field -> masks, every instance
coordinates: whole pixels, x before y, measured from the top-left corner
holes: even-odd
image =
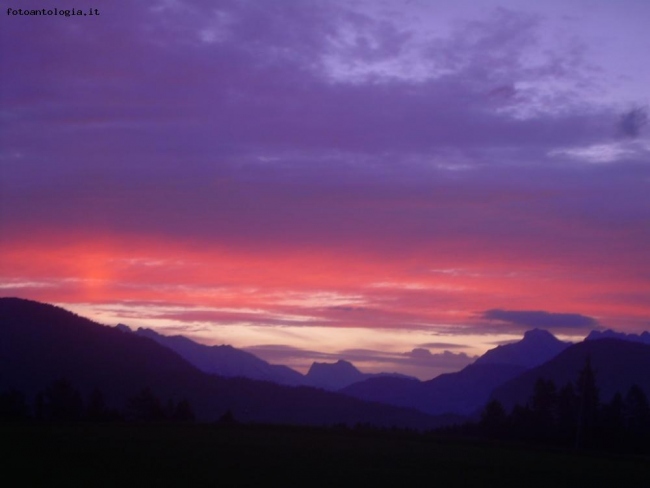
[[[5,424],[0,426],[4,454],[3,461],[5,475],[22,481],[20,485],[43,486],[60,482],[75,486],[259,486],[271,483],[287,486],[334,486],[340,484],[378,482],[429,484],[433,486],[584,486],[588,483],[615,483],[624,486],[650,475],[649,458],[564,451],[480,442],[450,440],[402,433],[264,426],[172,425],[144,425],[122,424],[90,425]]]

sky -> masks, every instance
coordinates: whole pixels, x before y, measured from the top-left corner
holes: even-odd
[[[426,379],[461,368],[491,347],[520,338],[527,329],[544,328],[566,340],[579,340],[596,328],[636,333],[650,329],[650,91],[648,0],[483,0],[345,0],[186,0],[94,1],[98,15],[15,15],[11,9],[43,9],[43,2],[23,0],[0,14],[0,294],[54,303],[107,325],[125,324],[185,335],[206,344],[230,344],[305,373],[313,361],[350,360],[364,372],[395,371]],[[79,8],[73,2],[59,0],[57,9]]]

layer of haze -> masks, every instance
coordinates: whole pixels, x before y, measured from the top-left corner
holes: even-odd
[[[596,327],[638,332],[650,326],[650,138],[647,128],[650,76],[647,54],[650,1],[529,1],[144,1],[95,1],[100,16],[3,16],[0,20],[0,278],[1,294],[55,303],[104,323],[151,327],[168,334],[181,333],[206,343],[249,348],[261,357],[305,371],[312,360],[350,359],[364,371],[398,371],[426,378],[463,367],[472,357],[533,327],[544,327],[565,338],[580,338]],[[20,9],[43,8],[43,2],[20,1]],[[79,7],[61,0],[57,9]]]

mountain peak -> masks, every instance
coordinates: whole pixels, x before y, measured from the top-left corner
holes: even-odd
[[[137,335],[150,339],[163,346],[172,350],[200,370],[207,373],[227,377],[244,377],[252,379],[267,381],[294,386],[304,384],[303,375],[285,366],[279,365],[272,365],[249,352],[235,348],[230,345],[204,345],[182,335],[164,335],[152,329],[139,327],[136,332]]]
[[[546,330],[540,329],[533,329],[525,332],[524,337],[520,341],[508,344],[500,345],[495,348],[488,351],[475,362],[475,364],[509,364],[522,366],[529,368],[539,365],[551,359],[571,344],[558,340],[553,334]]]
[[[311,384],[322,388],[333,389],[339,389],[355,382],[363,380],[367,377],[362,373],[350,362],[343,360],[339,360],[334,363],[324,363],[314,362],[307,373],[306,377]]]
[[[26,300],[0,298],[0,392],[16,389],[27,398],[34,398],[60,378],[65,378],[84,399],[90,397],[93,391],[101,391],[108,409],[115,410],[131,403],[134,393],[147,389],[161,399],[187,399],[200,422],[213,422],[228,409],[236,407],[235,416],[244,416],[247,422],[266,424],[326,425],[368,423],[384,427],[398,427],[430,429],[441,424],[437,419],[413,411],[360,402],[341,395],[304,388],[291,389],[270,383],[241,378],[224,378],[202,372],[171,350],[154,341],[99,324],[58,307]]]
[[[151,336],[161,336],[163,335],[154,330],[149,328],[140,327],[136,329],[136,333],[140,335]]]
[[[585,339],[587,341],[602,339],[616,339],[631,342],[636,342],[650,344],[650,334],[647,330],[639,334],[627,334],[609,329],[604,331],[592,330],[590,333]]]
[[[308,375],[318,374],[319,373],[326,370],[340,374],[360,374],[359,370],[351,363],[348,361],[341,359],[334,363],[326,363],[314,362],[310,368]]]
[[[524,334],[522,341],[548,342],[561,342],[550,332],[544,329],[535,328],[527,331]]]

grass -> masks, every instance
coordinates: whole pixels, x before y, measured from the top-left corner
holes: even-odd
[[[555,487],[618,483],[622,487],[650,476],[650,460],[646,457],[620,456],[547,449],[507,444],[452,440],[390,432],[373,433],[345,430],[270,426],[241,426],[150,424],[74,424],[68,425],[34,424],[1,424],[4,475],[21,481],[20,486],[50,486],[56,482],[71,486],[265,486],[271,484],[286,486],[332,486],[355,483],[415,483],[449,487],[498,486]]]

